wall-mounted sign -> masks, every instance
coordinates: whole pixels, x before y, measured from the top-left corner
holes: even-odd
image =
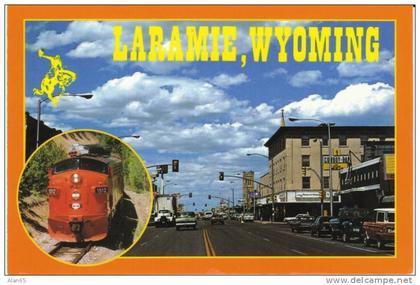
[[[324,155],[323,158],[323,169],[325,170],[329,170],[329,164],[331,163],[331,168],[334,170],[339,170],[345,168],[347,168],[350,163],[350,156],[348,155],[335,155],[331,156],[331,162],[328,155]]]

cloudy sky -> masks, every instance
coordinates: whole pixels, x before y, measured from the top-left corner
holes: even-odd
[[[373,63],[320,63],[298,62],[277,63],[277,41],[271,41],[269,60],[265,63],[253,63],[249,60],[246,66],[241,69],[240,62],[176,63],[112,62],[112,54],[114,47],[112,27],[117,24],[124,26],[123,41],[130,43],[134,25],[162,25],[168,36],[172,25],[179,25],[182,32],[186,25],[222,25],[218,22],[76,22],[26,22],[26,108],[35,118],[37,97],[32,94],[32,89],[38,87],[49,66],[49,62],[37,57],[37,49],[43,48],[48,55],[60,55],[65,67],[77,73],[77,80],[66,91],[74,93],[91,93],[95,95],[91,100],[63,97],[56,108],[44,103],[42,119],[50,126],[64,130],[79,128],[90,128],[102,130],[118,136],[138,134],[142,139],[126,139],[138,152],[147,164],[168,163],[173,159],[180,159],[180,173],[166,175],[171,184],[166,187],[166,192],[193,193],[193,199],[184,198],[180,201],[193,209],[203,209],[206,202],[209,208],[217,205],[218,199],[207,200],[208,193],[228,198],[231,194],[231,187],[235,188],[235,201],[241,196],[241,180],[217,181],[219,170],[232,174],[253,169],[258,177],[267,171],[267,161],[260,157],[247,157],[246,153],[253,152],[267,154],[264,142],[278,129],[280,122],[280,110],[284,109],[286,118],[290,116],[317,118],[334,122],[338,125],[394,125],[394,24],[390,22],[252,22],[224,22],[223,25],[237,25],[237,39],[235,43],[238,54],[248,54],[249,59],[251,50],[248,29],[250,25],[331,26],[380,26],[380,61]]]

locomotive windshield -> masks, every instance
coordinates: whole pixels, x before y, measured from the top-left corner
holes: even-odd
[[[70,159],[64,160],[59,162],[53,166],[53,173],[55,174],[69,170],[80,169],[93,171],[106,174],[108,173],[108,167],[106,163],[94,159],[84,158],[72,158]]]

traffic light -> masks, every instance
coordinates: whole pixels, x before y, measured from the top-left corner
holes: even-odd
[[[179,172],[179,160],[172,160],[172,172]]]
[[[153,192],[157,192],[157,185],[155,184],[153,184]]]
[[[224,172],[219,172],[219,180],[222,181],[224,180]]]
[[[324,200],[325,196],[325,192],[324,191],[320,191],[320,196],[321,200]]]
[[[306,176],[307,175],[307,171],[306,167],[302,167],[302,172],[303,176]]]
[[[208,195],[208,199],[211,199],[211,195]]]
[[[192,192],[189,192],[189,196],[188,194],[189,198],[192,198]]]
[[[158,171],[158,173],[165,174],[169,173],[168,172],[168,165],[164,165],[166,164],[162,165],[158,165],[157,169]]]

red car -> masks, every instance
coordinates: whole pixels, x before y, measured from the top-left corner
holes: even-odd
[[[365,245],[369,245],[375,242],[378,248],[383,248],[385,244],[394,243],[395,235],[395,209],[391,208],[379,208],[375,210],[375,217],[371,221],[367,221],[363,223],[363,240]]]

